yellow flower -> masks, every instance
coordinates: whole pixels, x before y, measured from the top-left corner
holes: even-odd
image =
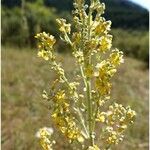
[[[76,58],[78,63],[81,64],[84,62],[83,52],[81,51],[77,51],[73,53],[74,57]]]
[[[105,81],[104,80],[109,78],[113,76],[116,71],[117,70],[113,67],[112,67],[110,63],[106,61],[102,61],[99,65],[98,63],[96,67],[98,70],[98,71],[97,78],[98,76],[101,80]]]
[[[59,128],[62,133],[71,141],[73,140],[77,140],[82,143],[84,140],[83,136],[82,136],[81,132],[78,128],[76,124],[71,116],[64,116],[63,114],[59,114],[59,112],[55,112],[52,116],[56,124]]]
[[[134,111],[129,108],[129,110],[127,112],[127,117],[130,118],[134,118],[136,116],[136,112]]]
[[[124,132],[125,130],[126,128],[127,130],[127,125],[126,124],[119,126],[118,131],[119,132]]]
[[[85,142],[84,141],[84,140],[83,136],[79,135],[78,134],[77,140],[81,143]]]
[[[41,50],[37,52],[39,53],[37,54],[39,58],[40,57],[47,61],[47,59],[48,61],[51,56],[51,53],[49,51]]]
[[[117,70],[117,66],[123,63],[123,53],[116,49],[110,52],[109,51],[112,46],[112,35],[107,34],[109,33],[111,25],[111,21],[107,21],[101,16],[106,6],[98,0],[91,0],[88,6],[84,0],[75,0],[74,4],[75,8],[73,12],[74,18],[74,24],[75,30],[70,39],[71,25],[64,18],[56,19],[57,24],[62,35],[60,39],[69,44],[73,52],[72,53],[75,58],[79,68],[80,76],[78,70],[75,73],[76,78],[70,83],[65,73],[60,64],[55,59],[53,48],[56,41],[54,36],[44,33],[46,32],[40,33],[35,36],[39,41],[38,46],[39,51],[38,56],[49,61],[52,70],[56,71],[60,85],[53,84],[50,90],[51,94],[43,93],[43,98],[47,100],[52,100],[51,104],[52,112],[51,116],[58,129],[66,137],[69,142],[77,143],[81,142],[81,147],[90,150],[101,150],[98,146],[90,143],[95,143],[97,138],[95,126],[95,121],[103,123],[100,137],[103,143],[100,142],[103,150],[113,144],[118,144],[123,138],[127,125],[133,123],[135,116],[135,111],[131,110],[129,107],[125,108],[123,106],[116,103],[110,106],[106,112],[100,112],[100,108],[102,107],[106,108],[105,104],[110,97],[111,83],[111,79]],[[44,150],[52,150],[52,145],[51,136],[45,130],[41,130],[41,144]],[[84,85],[78,88],[79,83],[73,81],[80,81],[81,78]],[[96,67],[95,66],[96,61],[99,61]],[[83,93],[80,92],[83,88]],[[107,52],[109,55],[104,54]],[[97,109],[94,109],[95,105]]]
[[[112,21],[105,21],[104,17],[103,19],[102,17],[101,20],[95,23],[95,34],[98,35],[99,35],[103,34],[101,35],[106,34],[108,33],[109,30],[110,32],[111,22]]]
[[[108,137],[107,142],[110,144],[118,144],[117,136],[115,135],[110,135],[112,136]]]
[[[55,43],[56,41],[53,35],[50,35],[47,39],[46,41],[49,46],[52,47]]]
[[[96,145],[92,146],[90,146],[89,145],[88,150],[100,150],[98,146]]]
[[[39,131],[39,133],[40,143],[43,149],[44,150],[52,150],[52,147],[54,143],[55,145],[55,141],[51,139],[51,136],[53,132],[52,129],[49,129],[45,127],[43,129],[42,127]]]
[[[87,50],[91,50],[91,52],[96,50],[98,44],[98,40],[94,38],[90,39],[90,40],[86,42],[85,46]]]
[[[42,33],[40,33],[35,36],[35,39],[36,37],[39,41],[38,42],[38,50],[39,50],[37,55],[39,56],[37,57],[40,57],[47,61],[47,60],[52,59],[54,59],[55,58],[52,52],[53,46],[54,45],[56,41],[54,37],[54,36],[47,34],[44,32]]]
[[[109,110],[106,113],[105,117],[105,121],[107,125],[103,138],[105,142],[106,141],[109,144],[118,144],[120,140],[121,141],[122,141],[124,136],[124,133],[127,128],[128,124],[132,123],[136,114],[134,113],[136,112],[130,109],[132,108],[128,107],[124,108],[121,104],[114,103],[114,104],[109,106]]]
[[[40,49],[44,47],[41,45],[45,45],[50,47],[51,48],[52,48],[56,41],[56,40],[53,35],[50,35],[44,32],[43,33],[39,33],[34,37],[36,38],[40,41],[39,42],[38,48]]]
[[[65,98],[65,94],[64,90],[60,90],[62,91],[57,92],[56,96],[55,96],[57,100],[64,100]]]
[[[96,120],[96,121],[103,122],[101,123],[105,122],[105,113],[103,111],[102,113],[98,113]]]
[[[111,52],[113,53],[111,53],[109,58],[110,62],[111,63],[115,66],[119,65],[124,62],[123,56],[123,52],[118,50],[119,49],[116,49]]]
[[[111,83],[108,83],[110,82],[99,80],[97,77],[96,82],[96,87],[100,94],[102,95],[106,95],[110,94],[111,87]]]
[[[56,19],[56,23],[57,22],[59,26],[59,30],[64,33],[69,33],[70,35],[71,28],[71,24],[66,24],[66,20],[62,18],[60,19]]]
[[[112,36],[110,35],[105,35],[107,36],[102,36],[100,39],[100,43],[98,48],[99,50],[100,51],[104,53],[111,48],[112,44]]]

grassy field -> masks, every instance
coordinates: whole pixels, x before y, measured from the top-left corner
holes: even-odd
[[[38,141],[35,136],[36,131],[40,128],[44,126],[54,126],[51,121],[49,111],[46,104],[42,101],[41,94],[43,90],[50,85],[50,81],[54,80],[57,77],[50,70],[48,65],[43,61],[36,57],[36,50],[28,50],[26,49],[22,50],[2,47],[2,52],[2,138],[1,136],[2,148],[4,150],[40,150],[39,146]],[[112,98],[116,101],[124,104],[125,105],[130,105],[137,113],[137,118],[135,123],[128,131],[125,138],[124,142],[115,147],[114,150],[148,150],[148,113],[149,109],[148,102],[148,71],[146,68],[144,63],[134,59],[126,58],[124,64],[120,68],[118,74],[114,77],[113,82]],[[69,74],[72,74],[74,66],[72,58],[68,55],[68,57],[63,57],[64,55],[59,56],[63,62],[64,66]],[[64,142],[60,136],[56,148],[58,150],[64,150],[62,149],[70,150]]]

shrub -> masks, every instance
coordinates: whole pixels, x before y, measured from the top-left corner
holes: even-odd
[[[112,32],[114,36],[114,46],[119,48],[124,50],[122,51],[128,56],[130,56],[146,62],[148,65],[149,61],[148,62],[149,54],[149,48],[148,39],[149,41],[148,33],[147,31],[143,31],[129,30],[117,29],[112,30]]]
[[[26,37],[26,41],[28,37],[27,38],[28,32],[24,32],[23,30],[23,26],[22,22],[23,23],[21,10],[18,8],[14,8],[11,10],[10,10],[6,8],[2,8],[2,44],[8,44],[21,46],[25,46],[27,44],[23,42]]]

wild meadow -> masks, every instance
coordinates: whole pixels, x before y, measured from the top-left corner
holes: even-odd
[[[50,81],[56,80],[56,76],[50,70],[48,65],[44,61],[39,59],[36,55],[37,51],[32,49],[20,49],[16,48],[2,47],[2,149],[13,150],[29,149],[32,150],[37,149],[41,149],[35,136],[38,129],[44,126],[50,127],[54,127],[53,123],[51,122],[50,117],[49,108],[43,100],[41,96],[43,90],[50,85]],[[148,150],[148,113],[149,109],[148,104],[148,70],[145,64],[141,61],[132,58],[126,57],[125,62],[119,69],[119,71],[113,79],[112,99],[116,101],[125,105],[130,105],[137,113],[136,121],[133,126],[129,128],[125,137],[125,140],[116,147],[115,146],[115,150],[135,150]],[[74,65],[72,57],[68,54],[59,54],[59,58],[63,63],[67,72],[70,77],[74,74]],[[62,137],[58,137],[59,141],[56,149],[68,149],[67,145]]]

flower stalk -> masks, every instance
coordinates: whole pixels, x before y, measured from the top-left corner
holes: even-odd
[[[71,24],[62,18],[56,20],[59,28],[61,40],[69,44],[72,50],[72,54],[76,61],[77,69],[81,73],[72,78],[79,82],[69,80],[60,62],[57,62],[57,57],[54,48],[56,41],[55,37],[44,32],[36,35],[35,37],[39,41],[38,46],[38,56],[49,62],[51,69],[54,70],[58,77],[57,82],[55,80],[52,84],[49,91],[43,91],[43,98],[51,102],[52,113],[51,117],[57,128],[68,140],[69,144],[74,144],[74,149],[91,150],[102,150],[111,149],[112,145],[117,145],[124,137],[124,133],[128,125],[133,123],[136,113],[129,106],[125,107],[114,102],[110,105],[106,104],[110,99],[110,94],[112,85],[111,80],[117,70],[119,65],[124,62],[123,56],[123,52],[116,49],[112,49],[112,35],[109,34],[111,23],[101,16],[104,12],[106,6],[98,0],[91,0],[91,4],[88,6],[84,0],[74,0],[74,5],[75,9],[73,13],[73,16],[75,31],[71,31]],[[42,140],[42,146],[45,145],[52,149],[53,143],[49,147],[48,143],[44,143],[47,139],[46,135]],[[98,132],[96,130],[99,126],[102,129]],[[78,76],[80,80],[77,80]]]

